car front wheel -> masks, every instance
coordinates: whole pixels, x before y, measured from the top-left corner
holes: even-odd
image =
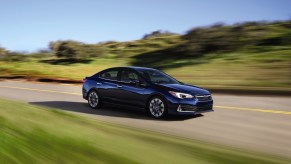
[[[161,98],[157,96],[153,96],[155,97],[152,97],[148,103],[148,111],[151,116],[155,118],[161,118],[165,117],[167,113],[167,109],[165,101]]]

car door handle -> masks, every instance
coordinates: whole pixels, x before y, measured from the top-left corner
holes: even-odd
[[[117,88],[122,88],[122,85],[117,85]]]
[[[95,84],[100,85],[103,83],[98,82]]]

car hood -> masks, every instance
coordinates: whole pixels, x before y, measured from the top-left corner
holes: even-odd
[[[158,84],[165,87],[169,89],[170,90],[176,91],[179,92],[188,93],[196,95],[199,95],[210,94],[210,92],[202,88],[196,86],[185,84]]]

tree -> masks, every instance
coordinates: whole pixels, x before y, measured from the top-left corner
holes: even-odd
[[[63,42],[59,45],[58,50],[56,53],[56,54],[58,57],[73,58],[77,58],[78,56],[78,52],[77,54],[79,43],[72,41],[66,41],[64,42]]]

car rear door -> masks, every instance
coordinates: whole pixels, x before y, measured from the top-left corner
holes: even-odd
[[[118,97],[119,88],[118,87],[118,77],[120,69],[118,68],[112,68],[114,69],[105,70],[105,71],[100,73],[99,78],[100,80],[101,81],[96,83],[98,90],[99,93],[102,98],[103,101],[110,103],[118,104],[121,103]]]

